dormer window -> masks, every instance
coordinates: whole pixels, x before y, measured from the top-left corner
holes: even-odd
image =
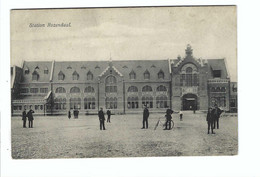
[[[39,69],[38,65],[37,67],[36,65],[35,70]]]
[[[72,69],[72,67],[70,66],[68,66],[67,69]]]
[[[96,69],[100,69],[100,67],[98,65],[94,68]]]
[[[129,75],[130,79],[132,80],[136,79],[136,73],[132,70]]]
[[[213,70],[213,77],[216,78],[221,78],[221,70]]]
[[[39,75],[35,70],[32,74],[32,79],[33,81],[37,81],[39,79]]]
[[[150,79],[150,74],[148,70],[147,69],[144,73],[144,79]]]
[[[142,68],[142,66],[138,65],[137,68]]]
[[[48,69],[49,68],[45,67],[44,72],[44,74],[48,74]]]
[[[81,69],[86,69],[86,67],[85,66],[81,66]]]
[[[150,67],[152,68],[156,68],[156,66],[154,64]]]
[[[58,75],[58,80],[64,80],[65,78],[65,76],[61,70]]]
[[[126,65],[122,67],[125,69],[128,68]]]
[[[29,68],[26,68],[25,70],[25,74],[29,74]]]
[[[87,74],[87,80],[93,80],[93,75],[91,71],[90,70]]]
[[[79,75],[75,70],[72,75],[73,76],[73,80],[78,80],[79,79]]]
[[[158,74],[158,79],[164,79],[164,73],[161,69]]]

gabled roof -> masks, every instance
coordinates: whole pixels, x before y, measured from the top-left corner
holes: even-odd
[[[75,70],[72,75],[79,75]]]
[[[32,74],[33,75],[39,75],[39,74],[35,69]]]
[[[59,75],[63,75],[65,74],[61,71],[57,74]]]

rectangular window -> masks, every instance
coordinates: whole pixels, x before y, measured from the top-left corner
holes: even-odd
[[[213,70],[213,77],[216,78],[221,78],[221,70]]]
[[[39,80],[38,79],[38,75],[37,74],[33,74],[32,76],[32,80],[35,81]]]
[[[28,93],[29,91],[29,89],[27,88],[21,88],[20,91],[20,93]]]
[[[48,88],[40,88],[40,93],[48,93]]]
[[[30,93],[38,93],[38,88],[30,88]]]
[[[79,79],[79,75],[75,74],[73,76],[73,80],[78,80]]]
[[[58,76],[58,80],[64,80],[64,75],[63,74],[59,74]]]
[[[48,74],[48,70],[44,70],[44,74]]]

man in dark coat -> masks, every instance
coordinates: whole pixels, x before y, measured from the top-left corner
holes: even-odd
[[[148,123],[149,111],[146,105],[143,112],[143,125],[142,129],[145,129],[145,125],[146,125],[146,129],[148,129]]]
[[[26,124],[27,116],[26,109],[24,109],[24,111],[22,113],[23,127],[24,128],[26,128]]]
[[[223,111],[224,110],[222,110],[219,108],[218,107],[216,104],[215,107],[212,111],[212,115],[214,120],[214,126],[213,126],[215,130],[216,127],[216,123],[217,125],[217,129],[219,129],[219,120],[220,116]]]
[[[168,108],[166,111],[166,120],[165,129],[163,130],[170,130],[171,128],[171,124],[172,116],[171,116],[174,111],[172,109]]]
[[[33,115],[34,111],[30,108],[30,109],[27,114],[27,115],[29,122],[29,128],[33,128],[33,119],[34,121]]]
[[[99,113],[98,111],[98,115],[100,123],[100,130],[102,130],[102,127],[104,131],[105,129],[105,125],[104,121],[105,123],[105,118],[103,110],[103,109],[101,106]]]
[[[71,111],[69,109],[68,113],[68,117],[70,120],[71,116]]]
[[[110,110],[107,110],[107,114],[108,118],[107,117],[107,122],[110,122],[111,112]]]
[[[212,115],[212,108],[209,108],[208,111],[206,120],[208,125],[208,135],[211,127],[211,130],[212,134],[216,134],[213,132],[214,126],[213,128],[214,124],[213,126],[214,122],[214,119]]]

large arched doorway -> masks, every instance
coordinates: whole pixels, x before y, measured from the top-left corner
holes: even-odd
[[[183,96],[182,99],[182,106],[183,110],[195,110],[193,109],[197,110],[197,106],[198,108],[197,103],[198,105],[197,100],[197,96],[193,94],[187,94]]]

